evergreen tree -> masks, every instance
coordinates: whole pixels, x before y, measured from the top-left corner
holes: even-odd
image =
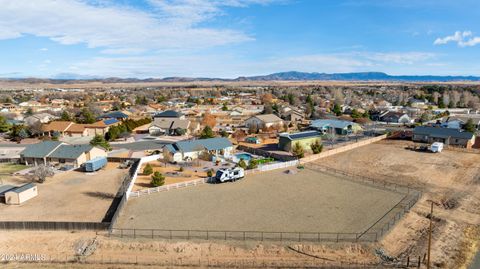
[[[211,138],[215,137],[215,135],[211,127],[209,126],[205,126],[205,127],[200,134],[200,139],[204,139]]]
[[[105,139],[103,136],[97,134],[90,142],[91,145],[94,146],[98,146],[103,148],[108,151],[112,150],[110,145]]]
[[[151,177],[151,186],[152,184],[155,188],[156,187],[164,185],[165,181],[165,178],[160,172],[156,171]]]
[[[143,172],[144,175],[151,175],[153,173],[153,169],[151,165],[152,164],[147,163],[147,164],[144,169]]]

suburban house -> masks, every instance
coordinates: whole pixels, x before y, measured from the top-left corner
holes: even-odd
[[[55,134],[53,133],[58,133],[60,137],[61,136],[64,136],[67,129],[74,124],[73,122],[69,121],[53,121],[51,122],[43,125],[42,128],[44,135],[51,136]]]
[[[460,147],[471,148],[474,143],[475,145],[475,135],[472,133],[459,131],[458,129],[423,126],[419,126],[415,128],[414,127],[412,140],[418,142],[430,143],[437,142],[441,142],[447,145],[462,146]]]
[[[175,118],[156,118],[156,116],[148,129],[149,134],[153,136],[168,135],[181,135],[189,133],[190,121],[185,119]]]
[[[57,141],[45,141],[40,143],[28,145],[20,154],[21,161],[27,165],[33,164],[35,166],[43,164],[45,165],[50,164],[66,164],[71,165],[75,168],[96,157],[106,157],[107,153],[104,149],[87,144],[77,145],[71,145]]]
[[[346,135],[358,132],[362,130],[361,126],[358,124],[350,121],[331,119],[318,119],[320,120],[315,120],[311,122],[310,129],[316,130],[324,134],[330,134],[334,133],[340,135]]]
[[[472,120],[472,122],[475,126],[476,129],[478,129],[480,125],[480,115],[476,114],[472,114],[468,115],[459,115],[461,116],[456,115],[447,117],[446,121],[441,122],[441,126],[445,128],[449,128],[462,129],[465,124],[466,124],[468,120]]]
[[[387,112],[383,112],[378,115],[378,120],[383,122],[392,123],[399,123],[404,124],[411,123],[412,121],[410,117],[409,117],[407,113],[392,111],[385,111]]]
[[[173,144],[165,145],[163,153],[165,160],[172,162],[177,162],[188,161],[200,158],[206,160],[215,160],[218,158],[230,158],[232,154],[233,150],[233,146],[231,142],[226,138],[221,137],[215,138],[192,140],[180,141]]]
[[[116,119],[120,121],[122,121],[128,119],[129,117],[126,113],[119,111],[113,111],[108,113],[107,113],[100,116],[98,119],[107,119],[111,118]]]
[[[273,127],[283,127],[284,123],[282,119],[277,116],[273,114],[265,114],[263,115],[256,115],[251,117],[246,120],[245,121],[245,125],[247,128],[251,128],[262,129]]]
[[[292,134],[287,133],[283,133],[279,135],[279,139],[278,148],[284,151],[290,152],[294,146],[298,143],[301,147],[308,150],[312,144],[316,142],[321,140],[321,133],[317,131],[303,131],[305,132],[290,133]]]
[[[179,112],[172,110],[168,110],[158,113],[157,113],[152,117],[156,118],[161,119],[180,119],[184,120],[185,119],[185,115],[180,112]]]
[[[108,118],[96,122],[91,124],[79,124],[68,121],[54,121],[49,123],[42,126],[42,128],[44,135],[52,136],[54,133],[58,133],[61,137],[65,136],[76,137],[92,136],[99,135],[105,135],[108,131],[111,126],[119,125],[121,123],[119,120],[112,118]]]
[[[39,113],[26,117],[24,120],[24,121],[27,126],[31,126],[39,123],[44,124],[49,122],[57,118],[57,117],[48,113]]]

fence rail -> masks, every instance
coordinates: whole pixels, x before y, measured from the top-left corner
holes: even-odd
[[[135,229],[113,228],[109,231],[109,236],[125,238],[140,238],[163,239],[198,240],[205,240],[224,241],[228,240],[239,241],[266,241],[289,242],[375,242],[378,240],[376,232],[362,234],[360,233],[335,233],[313,232],[278,232],[256,231],[226,231],[204,230],[175,230],[153,229]]]
[[[323,172],[331,173],[344,176],[346,178],[358,183],[358,182],[374,186],[378,188],[386,189],[396,191],[402,193],[409,193],[412,191],[418,191],[417,189],[413,188],[409,185],[399,184],[384,180],[378,179],[357,174],[329,167],[316,163],[306,162],[304,163],[302,162],[305,168],[316,170]]]
[[[69,231],[76,230],[91,230],[95,231],[106,230],[109,228],[110,223],[106,222],[100,223],[102,222],[53,222],[31,221],[2,221],[0,224],[0,230],[65,230]]]
[[[130,193],[130,197],[138,197],[155,193],[177,189],[194,186],[200,185],[209,182],[210,178],[200,178],[202,179],[198,179],[189,181],[181,182],[174,184],[170,184],[153,188],[150,188],[133,192]]]

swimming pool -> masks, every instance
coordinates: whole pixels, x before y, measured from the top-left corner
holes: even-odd
[[[237,153],[239,154],[235,154],[236,160],[237,162],[241,160],[248,161],[246,162],[250,161],[253,157],[253,156],[247,153]]]

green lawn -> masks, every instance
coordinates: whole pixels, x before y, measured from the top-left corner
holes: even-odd
[[[0,174],[4,174],[13,173],[27,168],[27,166],[25,165],[17,164],[13,164],[8,163],[4,164],[0,164]]]

